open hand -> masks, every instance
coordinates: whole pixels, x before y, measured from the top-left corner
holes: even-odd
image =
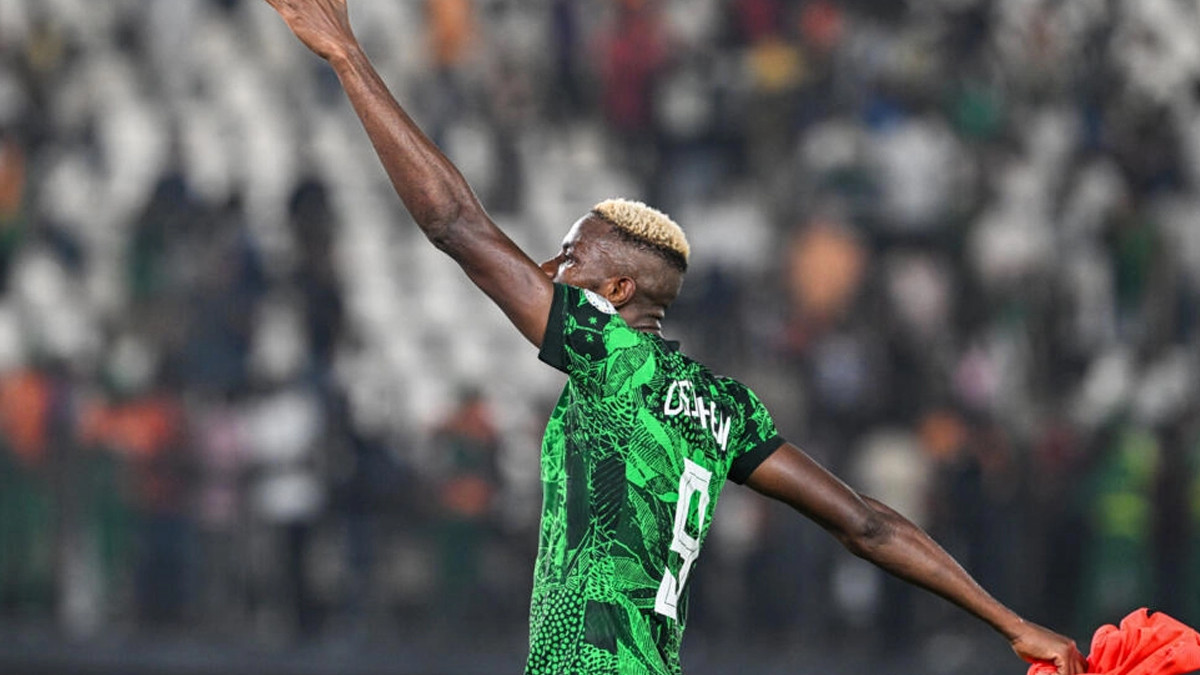
[[[1057,675],[1081,675],[1087,673],[1087,663],[1073,640],[1032,623],[1026,623],[1018,634],[1010,642],[1013,649],[1020,657],[1031,662],[1041,661],[1055,666]]]
[[[280,15],[291,30],[306,46],[319,56],[327,60],[343,52],[356,42],[350,24],[346,0],[266,0]]]

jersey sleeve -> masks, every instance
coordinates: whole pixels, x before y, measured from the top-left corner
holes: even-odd
[[[776,450],[784,444],[785,440],[778,432],[771,415],[752,390],[737,382],[733,398],[742,409],[739,416],[742,422],[738,430],[738,435],[731,444],[732,460],[728,475],[729,479],[738,484],[743,484],[760,464]]]

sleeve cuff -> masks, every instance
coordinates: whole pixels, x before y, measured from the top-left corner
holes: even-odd
[[[786,442],[783,437],[776,435],[736,458],[731,465],[728,478],[739,485],[744,484],[757,467]]]

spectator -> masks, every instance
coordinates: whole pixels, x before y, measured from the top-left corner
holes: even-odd
[[[439,602],[450,625],[475,625],[477,630],[487,629],[488,620],[478,612],[488,603],[480,601],[486,595],[479,553],[489,547],[489,538],[494,534],[498,483],[497,464],[500,440],[494,425],[489,404],[480,391],[468,388],[461,392],[456,407],[433,433],[431,451],[437,466],[438,523],[436,530],[439,550],[438,567],[440,578]]]
[[[1183,508],[1195,482],[1195,358],[1200,342],[1200,116],[1195,7],[1187,3],[960,0],[917,4],[770,0],[621,0],[615,3],[430,0],[420,3],[360,3],[389,84],[422,90],[420,109],[448,153],[470,155],[489,211],[510,221],[519,240],[612,193],[676,205],[703,261],[668,332],[698,346],[712,364],[755,364],[795,436],[835,468],[861,467],[862,488],[939,495],[925,516],[987,581],[1055,624],[1089,628],[1142,604],[1180,598],[1179,619],[1200,623],[1199,517]],[[505,565],[506,548],[487,545],[499,510],[505,523],[528,521],[510,477],[528,476],[529,411],[515,401],[544,399],[559,383],[513,357],[526,348],[499,329],[463,334],[457,326],[504,322],[469,297],[440,263],[406,238],[388,188],[369,168],[358,124],[306,62],[280,58],[284,35],[249,2],[95,3],[0,0],[0,632],[57,616],[62,629],[112,630],[105,618],[132,615],[195,630],[221,616],[226,635],[327,635],[323,603],[365,613],[388,635],[426,620],[436,579],[459,602],[529,582],[523,565]],[[831,586],[848,619],[900,627],[887,592],[807,535],[730,502],[733,523],[746,524],[710,562],[736,576],[757,615],[724,623],[697,604],[696,624],[795,644],[793,598],[820,609]],[[486,415],[439,384],[446,372],[487,383]],[[931,476],[879,475],[915,441]],[[532,534],[504,529],[527,556]],[[846,636],[833,621],[803,630]],[[434,510],[438,541],[419,528]],[[251,133],[268,114],[277,135]],[[795,589],[797,566],[818,581]]]

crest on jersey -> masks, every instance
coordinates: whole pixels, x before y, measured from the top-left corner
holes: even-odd
[[[590,304],[599,311],[605,314],[612,315],[616,314],[616,310],[612,304],[605,298],[589,290],[583,289],[584,295]]]

